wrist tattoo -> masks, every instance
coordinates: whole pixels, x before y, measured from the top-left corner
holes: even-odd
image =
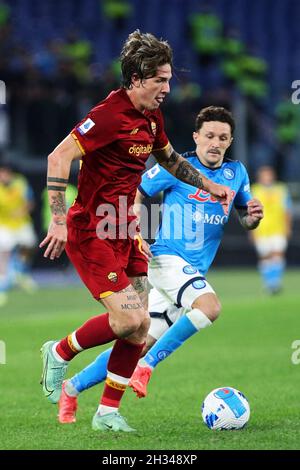
[[[55,215],[61,216],[62,215],[66,215],[66,205],[64,195],[60,193],[59,193],[55,196],[51,196],[51,200],[50,207],[52,214]]]
[[[64,186],[63,186],[47,185],[47,188],[48,190],[57,191],[65,192],[66,191],[66,187]]]
[[[47,177],[47,182],[59,183],[68,184],[68,180],[63,178],[53,177]]]

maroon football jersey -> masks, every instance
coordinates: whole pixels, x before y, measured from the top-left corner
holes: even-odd
[[[137,188],[140,183],[141,175],[145,168],[145,163],[152,151],[164,148],[168,143],[168,139],[165,133],[162,114],[160,110],[140,112],[133,105],[124,88],[110,93],[107,98],[94,107],[88,114],[71,132],[84,154],[78,180],[78,195],[74,204],[70,209],[68,215],[68,223],[82,230],[94,230],[101,219],[116,211],[111,223],[122,224],[131,222],[135,217],[132,213],[127,217],[128,209],[133,205]],[[113,205],[114,210],[109,206],[107,204]]]

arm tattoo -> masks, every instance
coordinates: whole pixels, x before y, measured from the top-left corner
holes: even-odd
[[[68,184],[68,180],[63,178],[53,177],[47,177],[47,182],[59,183]]]
[[[180,180],[199,188],[199,189],[203,189],[204,187],[203,180],[199,172],[187,161],[183,161],[181,162],[180,162],[177,169],[176,168],[175,176]]]
[[[173,167],[177,162],[179,158],[179,154],[178,154],[173,150],[168,160],[166,160],[166,167],[169,169]]]
[[[174,149],[169,157],[162,160],[160,157],[159,161],[164,168],[171,172],[175,177],[184,182],[196,187],[200,189],[204,188],[203,180],[200,173],[186,160],[181,157]],[[179,162],[178,160],[183,160]]]
[[[56,195],[51,196],[51,199],[50,208],[53,215],[61,216],[65,216],[66,214],[66,205],[64,195],[60,193],[59,193]]]

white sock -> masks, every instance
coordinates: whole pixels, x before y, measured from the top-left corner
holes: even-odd
[[[203,329],[211,325],[212,323],[208,317],[199,309],[193,308],[195,309],[192,309],[186,313],[186,316],[194,326],[197,330]]]
[[[118,410],[118,408],[108,406],[100,404],[98,407],[97,412],[97,414],[100,414],[102,416],[113,412],[117,412]]]

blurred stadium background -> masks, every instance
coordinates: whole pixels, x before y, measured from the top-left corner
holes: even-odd
[[[167,39],[174,49],[175,71],[171,93],[163,107],[168,135],[177,150],[182,151],[193,148],[192,133],[195,116],[201,107],[209,104],[224,105],[233,111],[237,123],[236,138],[230,155],[245,162],[253,181],[258,167],[268,163],[276,168],[279,178],[288,183],[293,197],[294,229],[288,252],[288,265],[300,265],[300,132],[300,105],[292,103],[292,93],[297,99],[297,90],[292,88],[293,81],[300,79],[300,3],[296,0],[148,0],[144,2],[137,0],[62,0],[58,2],[29,0],[0,0],[0,78],[6,85],[6,104],[0,105],[0,145],[2,156],[28,178],[35,196],[34,224],[41,239],[42,233],[42,208],[41,193],[45,183],[47,155],[93,105],[119,84],[118,56],[123,41],[136,27]],[[255,265],[255,254],[241,227],[232,220],[228,227],[216,265],[239,264]],[[34,267],[45,267],[41,254],[36,253]],[[70,181],[76,183],[77,168],[74,168]]]
[[[33,189],[35,201],[34,224],[40,240],[44,236],[42,194],[46,179],[47,155],[93,105],[119,84],[118,54],[125,38],[136,28],[150,32],[169,41],[174,50],[175,71],[171,92],[163,107],[168,135],[178,152],[193,149],[192,132],[196,113],[205,105],[226,105],[234,114],[237,126],[231,157],[242,160],[246,164],[253,182],[258,168],[266,163],[276,168],[279,178],[288,184],[293,200],[293,232],[287,255],[289,270],[282,295],[270,298],[262,293],[254,249],[234,216],[228,226],[210,278],[223,303],[223,315],[213,330],[196,337],[158,370],[151,386],[151,399],[139,404],[130,393],[124,402],[124,411],[129,420],[141,430],[142,439],[105,436],[101,440],[90,431],[90,422],[100,390],[84,395],[78,427],[64,429],[55,422],[56,409],[46,406],[38,385],[40,366],[37,352],[43,341],[72,330],[99,308],[85,290],[70,285],[77,280],[66,269],[66,257],[51,264],[37,249],[33,265],[34,278],[43,285],[32,297],[15,290],[0,315],[0,338],[7,346],[7,365],[1,365],[1,432],[0,449],[61,449],[65,448],[106,449],[199,449],[231,448],[264,449],[299,449],[299,371],[291,362],[291,344],[299,335],[300,197],[300,106],[294,82],[300,79],[300,2],[295,0],[75,0],[0,0],[0,158],[27,177]],[[231,385],[241,389],[250,398],[253,414],[249,428],[237,436],[222,433],[212,436],[200,423],[200,401],[212,388]],[[88,351],[73,362],[71,373],[95,357],[95,351]],[[78,167],[74,166],[70,181],[76,185]],[[229,274],[214,267],[238,268]],[[200,366],[195,376],[195,363]],[[186,411],[183,417],[181,405]]]

